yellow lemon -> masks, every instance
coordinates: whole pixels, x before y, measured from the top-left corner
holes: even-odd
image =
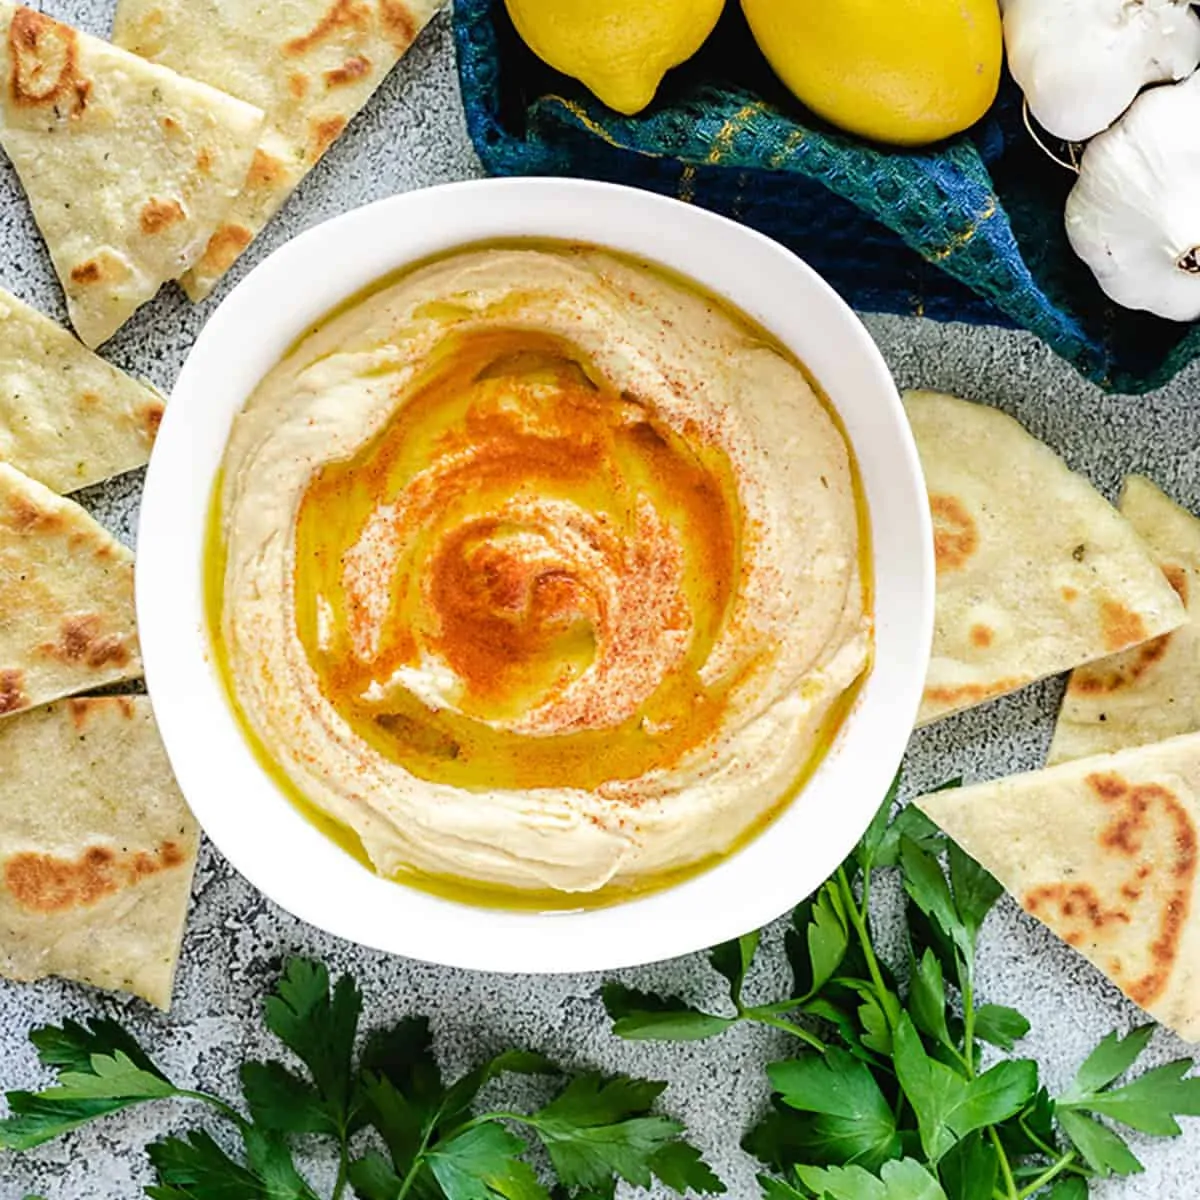
[[[838,127],[874,140],[900,145],[919,145],[936,141],[968,128],[986,112],[996,96],[1002,61],[1002,24],[997,0],[741,0],[754,37],[780,79],[806,106]]]
[[[624,114],[636,114],[651,102],[666,72],[691,57],[709,36],[722,11],[724,0],[506,0],[506,6],[518,33],[535,54],[552,67],[583,82],[606,105]]]

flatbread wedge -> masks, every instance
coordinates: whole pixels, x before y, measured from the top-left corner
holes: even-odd
[[[0,718],[79,692],[140,676],[142,668],[135,628],[133,585],[133,555],[74,502],[62,498],[6,464],[0,463]]]
[[[1177,630],[1117,656],[1078,668],[1072,675],[1063,702],[1050,753],[1051,764],[1160,740],[1200,730],[1200,520],[1173,502],[1148,480],[1137,475],[1126,480],[1119,508],[1154,553],[1166,577],[1188,608],[1189,622]]]
[[[265,111],[267,118],[245,190],[210,241],[202,259],[181,281],[192,300],[204,299],[371,96],[445,0],[300,0],[264,5],[258,0],[119,0],[114,26],[114,41],[129,50],[230,93]]]
[[[146,696],[69,699],[0,724],[0,949],[0,974],[23,982],[54,975],[139,995],[163,1009],[169,1007],[199,842],[199,831],[174,781]]]
[[[918,723],[923,725],[1053,675],[1168,633],[1187,621],[1184,607],[1135,530],[1094,488],[1012,418],[995,409],[937,393],[909,391],[904,400],[926,477],[934,523],[937,572],[935,635],[931,663]]]
[[[1197,895],[1200,827],[1200,734],[1189,734],[1168,741],[1085,759],[1018,776],[923,797],[915,803],[969,854],[995,875],[1023,907],[1110,978],[1135,1003],[1188,1040],[1200,1041],[1200,899]]]
[[[68,493],[146,464],[165,407],[161,395],[123,373],[81,345],[67,330],[0,288],[0,458],[58,493]]]
[[[178,278],[200,255],[246,179],[263,121],[260,110],[28,9],[0,0],[0,144],[13,162],[66,294],[71,321],[84,343],[93,348],[108,339],[165,281]]]

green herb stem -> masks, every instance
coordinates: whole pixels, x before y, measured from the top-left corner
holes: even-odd
[[[749,1009],[740,1014],[744,1018],[772,1028],[778,1029],[796,1037],[818,1052],[824,1053],[828,1046],[819,1036],[792,1022],[770,1014],[767,1009]]]
[[[1074,1152],[1069,1152],[1045,1170],[1020,1191],[1017,1195],[1017,1200],[1027,1200],[1060,1175],[1074,1164],[1077,1156]]]
[[[988,1126],[988,1134],[996,1152],[1002,1177],[1006,1188],[1005,1195],[1012,1200],[1020,1200],[1020,1196],[1012,1169],[997,1130],[994,1126]]]
[[[975,1079],[975,1036],[976,1014],[974,1002],[973,983],[970,964],[964,964],[962,993],[964,1013],[964,1038],[963,1061],[969,1077]]]
[[[203,1092],[185,1089],[177,1089],[177,1097],[191,1099],[203,1102],[222,1114],[241,1128],[246,1125],[245,1118],[226,1102],[215,1096]]]
[[[864,876],[862,909],[854,894],[844,867],[840,867],[837,874],[838,883],[852,925],[859,939],[870,976],[882,1009],[889,1022],[889,1026],[894,1029],[898,1021],[898,1015],[893,1009],[889,992],[884,980],[867,925],[867,906],[869,902],[869,872]]]
[[[340,1138],[338,1168],[331,1200],[341,1200],[345,1192],[348,1182],[349,1158],[348,1147],[344,1131]]]

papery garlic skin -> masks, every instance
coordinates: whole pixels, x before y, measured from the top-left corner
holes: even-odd
[[[1118,304],[1178,321],[1200,319],[1200,73],[1182,83],[1153,89],[1140,96],[1119,123],[1092,140],[1083,155],[1079,177],[1066,202],[1066,230],[1073,249],[1090,267],[1104,292]]]
[[[1145,85],[1187,78],[1200,64],[1200,19],[1185,0],[1001,0],[1008,65],[1040,126],[1066,141],[1083,141],[1107,128],[1125,111]]]

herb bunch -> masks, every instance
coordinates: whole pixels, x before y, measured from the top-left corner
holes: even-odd
[[[1083,1064],[1067,1092],[1053,1099],[1040,1081],[1037,1062],[1009,1055],[1031,1025],[1013,1008],[978,1002],[975,983],[977,942],[982,923],[1004,889],[912,806],[889,823],[895,787],[853,854],[815,896],[796,908],[785,944],[793,975],[792,995],[777,1002],[748,1006],[742,996],[745,977],[759,950],[758,933],[715,948],[709,962],[729,983],[731,1012],[708,1013],[681,1001],[609,983],[602,994],[616,1034],[627,1039],[685,1041],[716,1037],[740,1021],[758,1022],[789,1033],[800,1043],[798,1056],[769,1066],[773,1111],[745,1137],[744,1147],[779,1174],[760,1178],[768,1200],[1086,1200],[1091,1180],[1140,1172],[1143,1168],[1115,1124],[1150,1135],[1178,1136],[1177,1115],[1200,1115],[1200,1077],[1189,1077],[1192,1061],[1176,1061],[1121,1083],[1151,1039],[1154,1025],[1105,1038]],[[876,948],[870,898],[879,870],[898,867],[906,899],[907,948],[902,971],[893,970]]]
[[[725,1188],[683,1137],[680,1123],[651,1111],[665,1084],[589,1073],[570,1075],[549,1102],[534,1111],[475,1111],[483,1087],[504,1074],[563,1076],[557,1066],[537,1053],[509,1050],[448,1085],[436,1064],[427,1021],[415,1017],[370,1035],[355,1056],[363,997],[352,979],[342,976],[332,988],[324,965],[293,958],[265,1006],[266,1024],[306,1068],[304,1075],[276,1060],[241,1065],[242,1109],[216,1096],[174,1085],[119,1023],[103,1019],[38,1029],[31,1036],[43,1063],[57,1072],[57,1084],[38,1093],[8,1092],[9,1117],[0,1122],[0,1150],[25,1150],[132,1105],[172,1098],[199,1102],[223,1118],[241,1145],[236,1159],[204,1128],[156,1141],[147,1150],[158,1182],[145,1190],[155,1200],[320,1200],[292,1157],[297,1137],[314,1134],[332,1143],[338,1160],[333,1200],[351,1190],[363,1200],[551,1200],[612,1200],[618,1178],[643,1187],[656,1179],[672,1190],[714,1194]],[[531,1136],[541,1148],[557,1180],[552,1194],[528,1161]],[[378,1134],[374,1149],[360,1133],[369,1126]]]

